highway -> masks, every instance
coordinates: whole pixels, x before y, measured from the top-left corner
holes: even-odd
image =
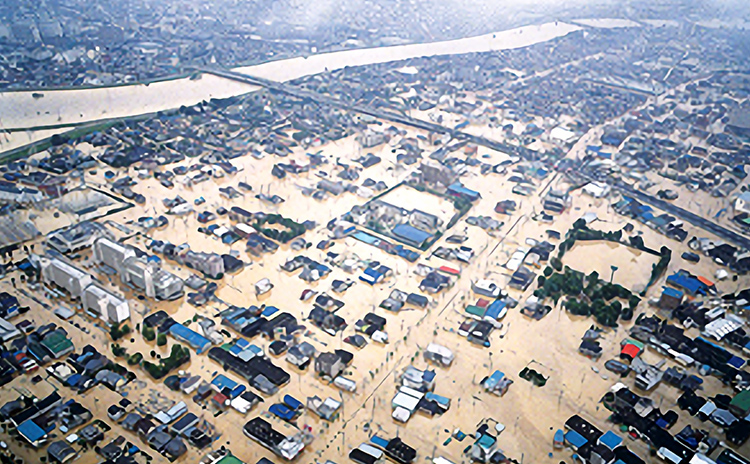
[[[468,141],[477,145],[508,154],[526,157],[526,156],[535,152],[526,148],[500,142],[446,127],[438,124],[383,110],[362,105],[346,103],[332,97],[315,92],[305,90],[295,86],[228,70],[209,68],[191,68],[198,71],[228,79],[263,87],[275,92],[281,93],[307,100],[314,101],[334,107],[367,115],[399,124],[427,131],[443,134],[448,134],[455,139]]]

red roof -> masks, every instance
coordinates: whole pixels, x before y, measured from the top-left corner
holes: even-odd
[[[631,359],[635,359],[641,351],[639,347],[633,344],[626,344],[622,347],[621,352],[621,356],[626,356],[630,358]]]
[[[460,275],[460,270],[446,266],[442,266],[437,270],[439,271],[450,274],[455,275]]]
[[[490,303],[488,300],[481,298],[476,302],[476,306],[478,306],[482,308],[486,308]]]

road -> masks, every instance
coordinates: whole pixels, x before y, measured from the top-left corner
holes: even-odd
[[[623,194],[662,210],[681,219],[682,220],[713,234],[744,249],[750,249],[750,239],[718,224],[709,219],[703,218],[691,212],[666,201],[660,199],[633,188],[624,184],[618,183],[611,185]]]

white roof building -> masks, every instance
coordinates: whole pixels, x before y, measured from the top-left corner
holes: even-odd
[[[40,257],[40,262],[43,280],[47,283],[51,283],[66,290],[72,297],[77,298],[81,297],[84,289],[93,283],[91,275],[74,267],[71,265],[56,258]]]
[[[550,131],[550,139],[559,141],[565,143],[571,142],[577,138],[576,132],[571,131],[560,126],[557,126]]]
[[[99,238],[93,243],[94,258],[97,263],[104,264],[117,272],[123,279],[124,275],[124,263],[127,258],[136,256],[135,250],[130,246],[122,244],[106,238]]]
[[[94,317],[98,317],[107,322],[113,324],[118,324],[130,318],[130,312],[128,303],[125,299],[115,295],[97,284],[93,284],[86,287],[81,298],[85,310]]]
[[[750,213],[750,191],[741,193],[737,196],[735,200],[734,205],[735,212],[741,212]]]
[[[583,187],[583,192],[595,198],[602,198],[606,196],[611,192],[611,188],[608,184],[597,182],[591,182]]]

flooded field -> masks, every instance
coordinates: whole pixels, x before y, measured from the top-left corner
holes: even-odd
[[[612,266],[618,267],[614,275],[613,282],[635,291],[641,291],[648,281],[649,276],[647,272],[658,260],[657,256],[623,245],[607,241],[578,241],[571,250],[567,251],[562,259],[564,264],[587,275],[596,270],[602,280],[609,281],[612,271]]]

